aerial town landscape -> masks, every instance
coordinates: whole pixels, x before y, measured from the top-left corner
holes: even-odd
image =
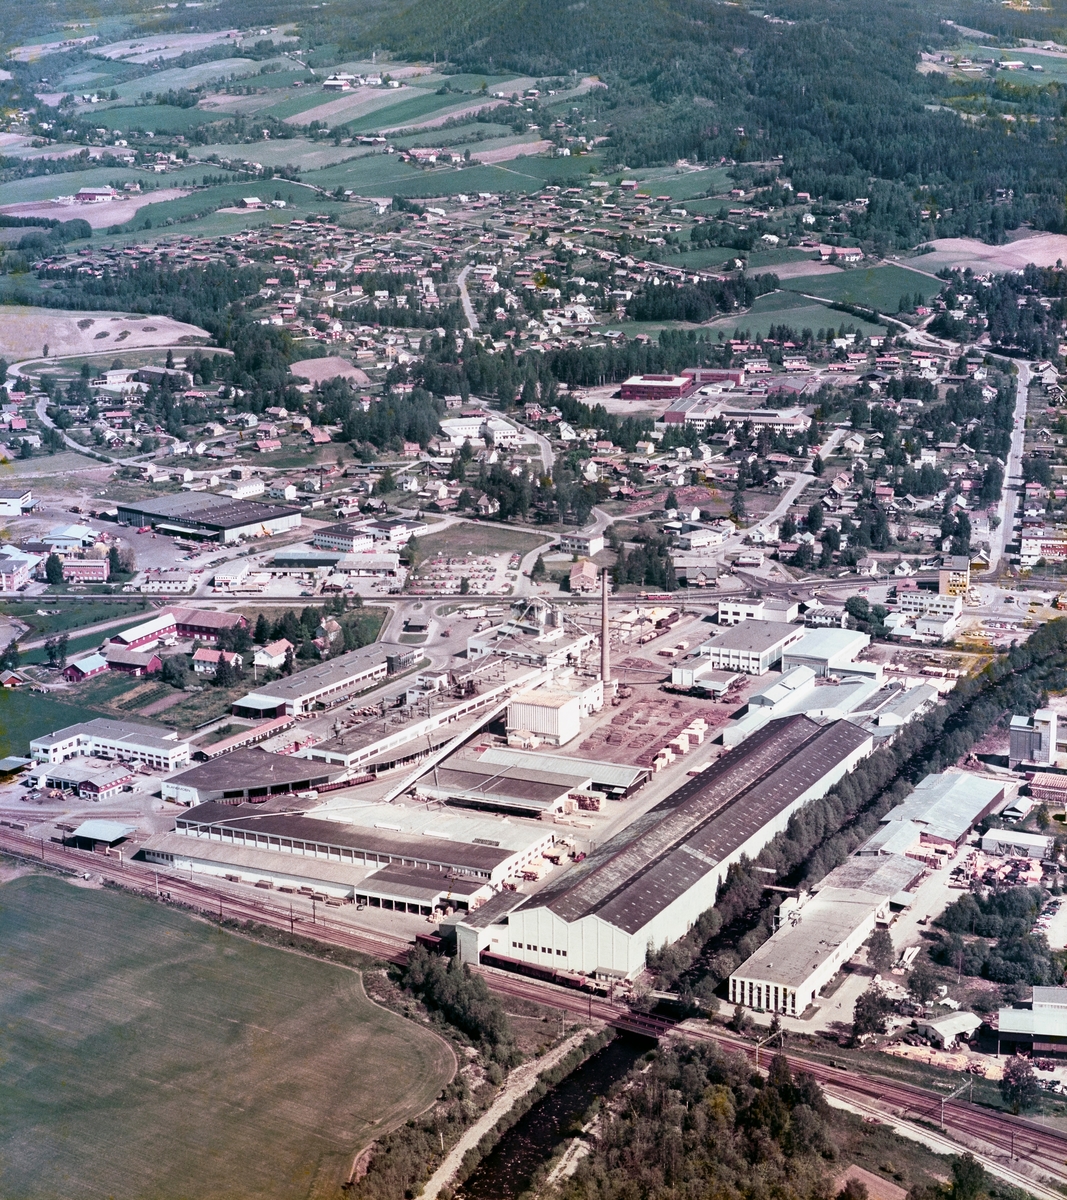
[[[947,0],[935,11],[894,0],[877,13],[801,0],[774,11],[711,0],[664,9],[526,0],[511,14],[445,4],[60,3],[28,11],[1,0],[0,87],[0,1197],[430,1200],[1056,1200],[1067,1188],[1067,159],[1067,29],[1053,8]]]

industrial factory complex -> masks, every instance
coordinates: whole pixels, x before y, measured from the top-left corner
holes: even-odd
[[[283,675],[272,672],[232,703],[237,731],[202,746],[163,728],[99,719],[35,739],[29,750],[43,784],[101,796],[126,786],[134,768],[159,771],[162,798],[182,807],[172,830],[150,835],[137,853],[157,868],[427,918],[454,939],[460,959],[560,977],[629,980],[642,973],[649,949],[682,938],[715,901],[731,867],[757,856],[804,806],[826,795],[850,770],[936,703],[938,688],[917,679],[886,679],[878,662],[866,659],[867,633],[798,624],[796,604],[731,605],[720,616],[720,628],[689,624],[696,632],[637,661],[645,692],[613,679],[613,646],[675,636],[672,609],[610,617],[604,578],[598,623],[539,601],[523,602],[471,632],[447,669],[429,666],[410,645],[379,642]],[[874,834],[814,890],[784,900],[776,932],[728,981],[733,1002],[799,1016],[874,929],[904,909],[918,878],[947,864],[974,825],[1014,795],[1003,783],[959,772],[927,778],[887,814]],[[215,643],[240,617],[173,606],[111,639],[126,652],[144,651],[176,637]],[[179,517],[155,501],[128,519],[167,522]],[[185,525],[221,520],[208,507],[181,511]]]

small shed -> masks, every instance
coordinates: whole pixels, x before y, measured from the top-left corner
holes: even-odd
[[[957,1012],[949,1015],[932,1019],[927,1021],[921,1020],[916,1023],[917,1031],[933,1043],[944,1049],[951,1049],[959,1039],[969,1040],[982,1023],[982,1018],[970,1012]]]
[[[68,843],[95,850],[102,847],[109,849],[136,832],[136,827],[122,822],[103,819],[91,819],[81,823],[69,836]]]

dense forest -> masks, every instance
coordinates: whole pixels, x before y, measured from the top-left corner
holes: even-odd
[[[944,16],[998,35],[1049,36],[1056,18],[961,4],[933,7],[902,0],[877,6],[846,4],[839,0],[790,0],[775,7],[773,21],[739,6],[694,0],[648,5],[634,0],[520,1],[419,0],[376,21],[355,21],[346,38],[352,50],[389,49],[401,54],[452,59],[460,70],[512,69],[539,75],[596,72],[610,84],[589,110],[609,136],[609,160],[635,168],[687,159],[715,163],[723,159],[757,163],[781,157],[778,175],[791,178],[794,187],[832,200],[868,199],[850,218],[852,235],[890,246],[913,244],[928,236],[977,235],[996,241],[1025,219],[1050,230],[1063,227],[1062,177],[1067,173],[1067,150],[1058,128],[1063,103],[1050,93],[1057,85],[1008,89],[998,81],[972,80],[965,84],[916,70],[919,53],[953,46],[959,38]],[[963,90],[975,112],[966,122],[946,103]],[[1031,117],[1006,123],[1001,115]]]
[[[1016,887],[1000,892],[962,896],[947,908],[935,923],[945,934],[933,952],[935,959],[968,975],[984,977],[1003,984],[1056,985],[1061,981],[1063,973],[1062,955],[1054,955],[1044,935],[1033,931],[1034,923],[1042,909],[1046,896],[1039,887]]]
[[[742,1055],[727,1055],[715,1046],[672,1045],[661,1048],[627,1078],[624,1091],[600,1114],[593,1150],[559,1186],[561,1200],[686,1200],[707,1197],[730,1197],[734,1200],[764,1200],[768,1197],[789,1197],[793,1200],[826,1200],[834,1195],[833,1175],[841,1169],[848,1120],[830,1110],[816,1081],[805,1074],[794,1075],[784,1055],[775,1057],[765,1078],[754,1072]],[[977,1200],[985,1182],[983,1169],[968,1155],[953,1160],[951,1189],[916,1178],[911,1194],[957,1200]],[[866,1200],[866,1186],[848,1182],[837,1200]]]

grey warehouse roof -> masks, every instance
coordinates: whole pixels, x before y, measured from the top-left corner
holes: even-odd
[[[259,747],[242,747],[188,769],[170,779],[168,783],[195,788],[201,792],[276,786],[307,781],[324,781],[336,778],[343,774],[343,769],[289,755],[273,754]]]
[[[628,933],[635,934],[657,914],[686,891],[840,763],[869,740],[869,736],[847,721],[821,726],[801,715],[771,722],[738,748],[686,783],[533,898],[527,907],[546,907],[569,923],[593,914]]]
[[[884,823],[910,821],[921,827],[924,833],[957,842],[1004,792],[1005,782],[966,773],[932,774],[922,780],[910,795],[883,818]]]
[[[592,783],[616,789],[629,790],[641,778],[651,773],[648,768],[565,756],[492,747],[482,754],[480,761],[487,764],[519,767],[535,771],[567,776],[582,774],[591,779]]]
[[[308,694],[343,682],[348,678],[373,666],[386,664],[386,646],[381,643],[373,643],[359,649],[343,654],[290,676],[276,680],[238,700],[236,704],[263,707],[275,702],[295,701]],[[394,652],[404,648],[389,646]],[[254,700],[263,704],[248,704]]]
[[[782,622],[747,620],[725,630],[708,641],[705,646],[716,649],[762,653],[776,646],[788,638],[802,635],[804,628]]]
[[[302,815],[260,812],[260,806],[249,804],[234,805],[207,803],[195,807],[177,818],[177,828],[196,835],[200,831],[218,836],[225,830],[263,836],[274,842],[278,839],[316,844],[415,862],[428,862],[457,869],[489,873],[513,854],[510,850],[437,838],[420,837],[379,829],[370,829]]]

